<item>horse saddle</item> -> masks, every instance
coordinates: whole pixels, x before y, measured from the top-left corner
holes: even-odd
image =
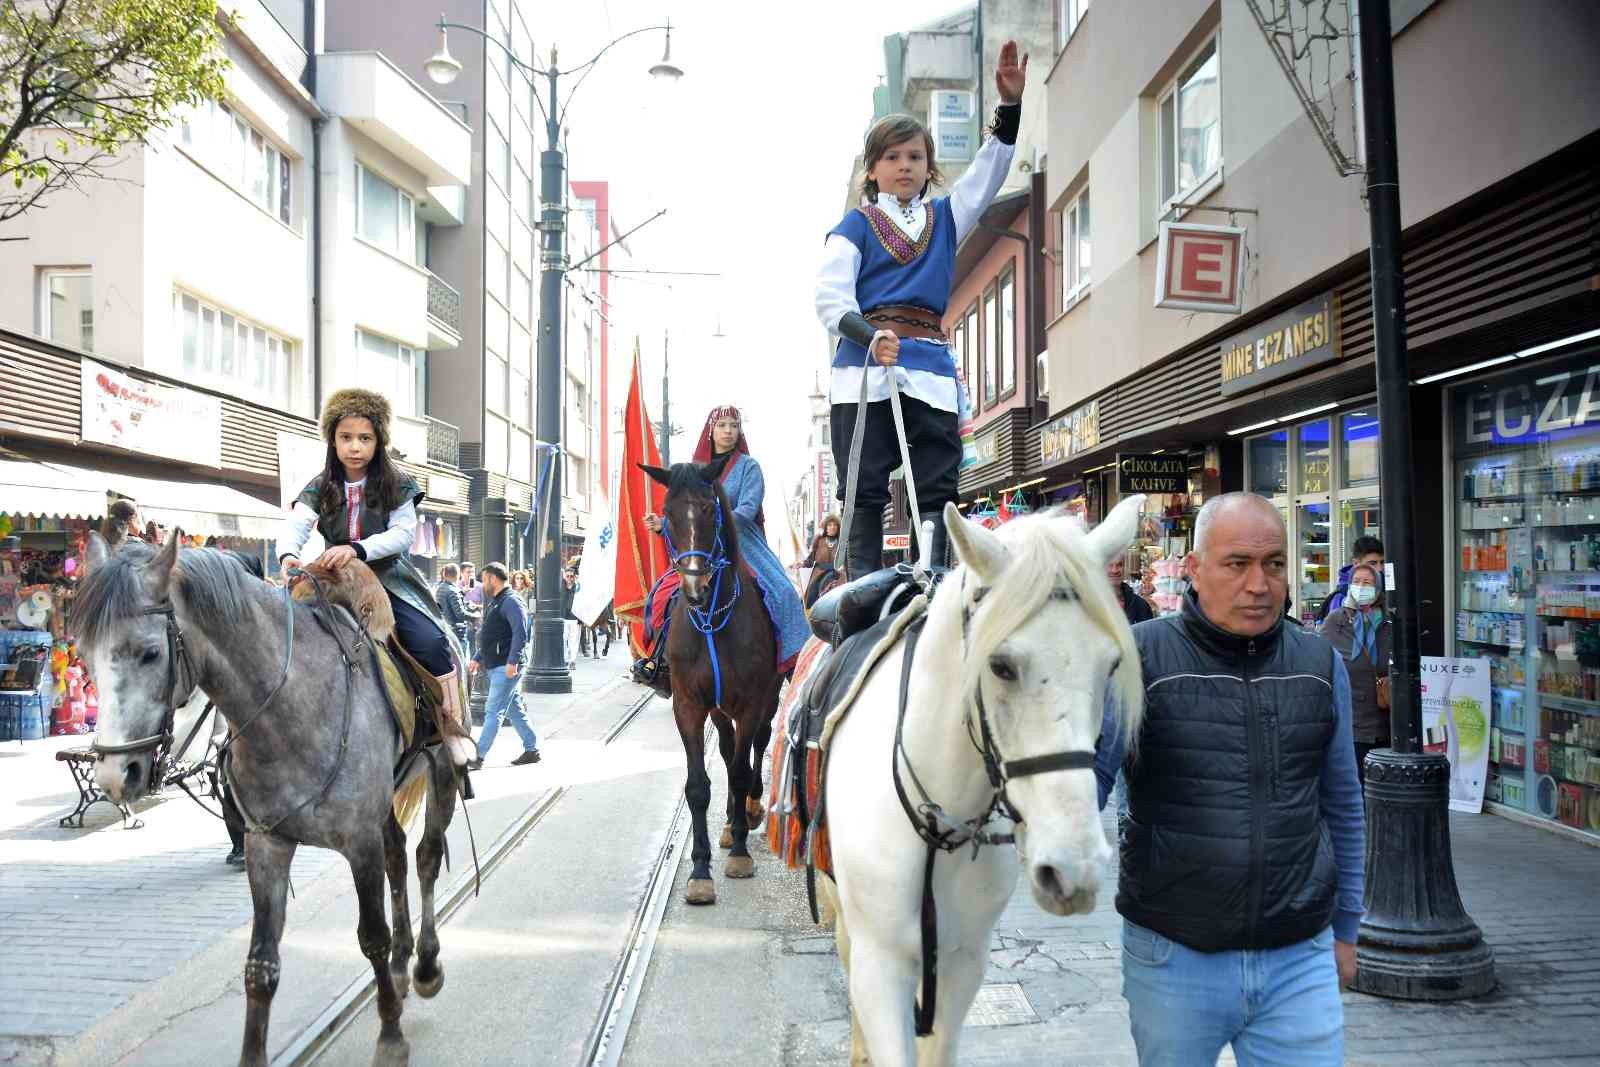
[[[912,577],[909,570],[893,567],[882,569],[836,587],[818,599],[810,610],[810,623],[814,635],[836,648],[848,638],[890,617],[925,590]]]
[[[432,683],[434,691],[430,697],[435,701],[442,699],[442,692],[437,681],[408,654],[393,638],[383,646],[371,642],[371,654],[376,677],[383,679],[383,688],[390,712],[402,735],[406,751],[413,749],[417,736],[417,714],[419,702],[430,698],[422,696],[426,683]]]

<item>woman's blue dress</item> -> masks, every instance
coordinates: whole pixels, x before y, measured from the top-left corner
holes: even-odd
[[[722,485],[732,507],[739,534],[740,551],[747,566],[754,572],[775,631],[780,666],[788,668],[810,635],[810,629],[801,600],[784,567],[767,542],[764,530],[755,523],[765,496],[764,476],[759,464],[747,454],[739,453],[724,474]]]

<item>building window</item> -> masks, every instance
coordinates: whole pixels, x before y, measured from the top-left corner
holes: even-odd
[[[1162,212],[1211,179],[1221,165],[1221,120],[1219,67],[1216,37],[1212,37],[1183,69],[1179,76],[1161,95],[1158,101],[1160,188]]]
[[[1015,271],[1008,267],[1001,277],[999,284],[999,313],[997,317],[997,339],[996,352],[998,367],[999,395],[1003,397],[1014,392],[1016,384],[1016,340],[1017,328],[1015,308]]]
[[[485,403],[489,409],[503,414],[507,412],[507,364],[505,360],[491,353],[485,361]]]
[[[966,385],[972,408],[976,412],[980,399],[978,392],[979,381],[985,348],[980,327],[978,304],[976,300],[966,311],[964,329],[967,340],[967,353],[966,364],[967,370]]]
[[[1059,48],[1064,48],[1081,23],[1090,4],[1090,0],[1060,0],[1060,37]]]
[[[959,360],[960,375],[964,388],[970,381],[970,370],[968,358],[968,339],[966,333],[964,318],[958,319],[952,333],[953,346]]]
[[[227,182],[271,215],[287,225],[291,221],[292,162],[262,133],[222,102],[210,100],[181,116],[179,134],[182,145]]]
[[[416,263],[415,206],[411,196],[358,162],[356,166],[357,218],[357,232],[362,238],[410,263]]]
[[[508,428],[505,419],[493,414],[485,414],[485,437],[484,458],[485,468],[492,473],[505,474],[508,468]]]
[[[980,358],[983,383],[983,398],[985,406],[993,404],[997,398],[996,378],[997,350],[992,346],[984,346],[990,350],[980,352]],[[993,332],[998,318],[998,296],[996,288],[990,288],[983,296],[983,320]]]
[[[362,330],[356,330],[358,379],[366,386],[392,398],[395,414],[420,419],[425,413],[426,352]]]
[[[1089,191],[1085,188],[1060,215],[1060,312],[1064,312],[1090,288],[1091,274],[1090,201]]]
[[[234,395],[289,411],[306,411],[311,405],[300,345],[284,336],[175,288],[172,299],[173,335],[177,342],[176,376]]]
[[[52,269],[41,272],[40,281],[40,332],[50,341],[87,351],[94,351],[94,309],[92,272],[86,269]]]

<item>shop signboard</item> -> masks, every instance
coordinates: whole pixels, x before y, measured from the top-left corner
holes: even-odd
[[[1119,495],[1144,494],[1179,494],[1188,492],[1188,462],[1186,454],[1118,453],[1117,482]]]
[[[1449,807],[1456,811],[1475,813],[1482,811],[1489,758],[1491,707],[1491,660],[1487,658],[1450,658],[1421,656],[1421,710],[1424,750],[1446,755],[1450,764]]]
[[[1564,432],[1600,428],[1600,364],[1526,375],[1523,379],[1510,378],[1494,392],[1486,388],[1462,388],[1455,393],[1458,406],[1457,432],[1460,443],[1470,446],[1535,443]]]
[[[971,90],[936,90],[929,95],[930,129],[935,141],[935,162],[966,162],[973,159],[975,135],[974,122],[975,111],[974,94]]]
[[[1093,400],[1052,420],[1045,425],[1041,433],[1041,464],[1046,467],[1056,464],[1098,446],[1100,440],[1098,400]]]
[[[1341,353],[1339,307],[1336,296],[1330,291],[1308,300],[1266,321],[1223,340],[1220,345],[1221,395],[1227,397],[1253,390],[1272,382],[1339,359]]]
[[[81,436],[84,441],[104,444],[148,456],[165,458],[201,466],[221,468],[221,398],[212,395],[138,379],[88,359],[80,360],[81,411]]]
[[[1234,314],[1241,310],[1243,270],[1247,255],[1244,244],[1245,230],[1239,227],[1163,221],[1159,231],[1155,306],[1161,308]]]
[[[975,442],[976,460],[974,468],[982,467],[994,462],[998,459],[998,444],[1000,427],[1009,424],[1004,420],[999,420],[995,426],[977,437]]]
[[[887,534],[882,537],[882,547],[884,551],[908,551],[911,546],[911,536],[908,532],[903,534]]]

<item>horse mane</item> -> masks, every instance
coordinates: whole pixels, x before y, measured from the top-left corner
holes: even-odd
[[[995,533],[1006,543],[1010,562],[972,614],[968,651],[963,662],[962,691],[974,694],[991,655],[1005,639],[1034,617],[1059,590],[1069,589],[1094,624],[1113,638],[1122,657],[1107,692],[1117,707],[1121,735],[1132,752],[1142,723],[1144,693],[1139,655],[1125,615],[1106,580],[1104,567],[1088,549],[1087,532],[1080,521],[1057,508],[1008,522]]]
[[[109,637],[115,624],[142,613],[147,606],[143,569],[155,558],[160,548],[138,541],[127,541],[86,576],[75,595],[71,616],[72,628],[80,643],[88,648]],[[238,618],[244,604],[246,591],[255,580],[235,555],[225,550],[207,549],[180,549],[174,573],[177,591],[200,627],[208,629],[226,624]]]
[[[728,558],[734,566],[742,566],[742,557],[739,541],[739,534],[733,508],[719,478],[707,484],[702,465],[693,463],[681,463],[672,465],[667,492],[667,499],[680,492],[691,494],[710,488],[722,513],[722,533],[724,548]]]

